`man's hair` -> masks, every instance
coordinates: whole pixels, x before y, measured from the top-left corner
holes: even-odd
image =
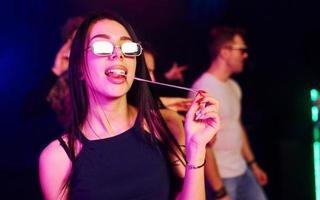
[[[216,59],[220,52],[221,48],[229,43],[231,43],[236,35],[241,35],[239,36],[244,37],[244,33],[245,33],[243,29],[228,27],[224,27],[220,26],[222,27],[215,27],[210,30],[209,34],[209,38],[208,42],[211,60],[212,60]]]

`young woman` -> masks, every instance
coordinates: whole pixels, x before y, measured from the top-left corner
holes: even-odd
[[[39,166],[40,181],[45,199],[173,199],[204,199],[204,180],[205,146],[216,133],[220,125],[218,115],[218,102],[201,91],[195,98],[185,118],[185,141],[181,141],[170,133],[163,120],[157,106],[157,100],[146,83],[134,81],[134,76],[150,80],[139,41],[130,25],[120,17],[112,14],[104,13],[90,16],[83,23],[78,30],[71,48],[69,71],[70,89],[73,108],[73,120],[70,131],[47,146],[40,155]],[[184,177],[183,185],[181,191],[177,194],[172,191],[171,171]],[[185,145],[185,157],[182,150],[180,145]]]

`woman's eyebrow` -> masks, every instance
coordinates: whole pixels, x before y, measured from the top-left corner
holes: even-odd
[[[132,40],[131,37],[127,36],[124,36],[120,37],[120,40]]]
[[[104,34],[96,34],[98,35],[94,35],[90,40],[91,41],[96,38],[103,38],[108,39],[112,38],[108,35]],[[120,37],[120,40],[130,40],[131,41],[132,40],[131,37],[127,36],[124,36]]]
[[[109,36],[105,34],[98,34],[94,36],[89,40],[92,40],[96,38],[101,38],[110,39],[110,36]]]

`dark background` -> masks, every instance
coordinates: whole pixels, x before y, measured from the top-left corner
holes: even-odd
[[[5,199],[42,199],[38,182],[37,161],[39,154],[44,147],[61,133],[53,113],[49,113],[35,118],[25,119],[21,118],[21,105],[27,93],[38,84],[49,72],[53,64],[54,58],[61,45],[60,28],[69,17],[85,14],[92,11],[104,8],[117,11],[131,22],[143,39],[149,41],[158,53],[157,67],[159,74],[168,69],[174,61],[189,65],[190,70],[186,74],[186,85],[190,85],[195,78],[208,67],[209,61],[206,45],[206,39],[209,28],[214,25],[231,25],[245,28],[247,32],[247,42],[250,49],[249,61],[244,73],[235,77],[239,82],[243,90],[243,119],[258,161],[269,174],[269,184],[265,189],[270,199],[314,199],[314,193],[312,157],[312,137],[309,96],[309,89],[319,87],[319,69],[320,27],[318,10],[320,3],[308,1],[288,0],[277,1],[273,0],[244,0],[240,1],[230,0],[149,0],[49,0],[45,1],[35,0],[12,0],[10,1],[1,1],[0,61],[1,127],[0,160],[1,196]]]

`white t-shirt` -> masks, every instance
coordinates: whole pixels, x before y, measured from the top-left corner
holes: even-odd
[[[219,80],[209,73],[205,72],[195,81],[192,87],[193,89],[200,90],[198,89],[205,90],[211,96],[218,100],[220,104],[220,108],[219,113],[221,120],[221,128],[218,133],[215,143],[212,147],[212,149],[215,155],[218,167],[219,172],[222,178],[228,178],[235,177],[241,175],[245,172],[246,168],[246,163],[242,154],[241,147],[242,149],[241,126],[240,120],[241,108],[241,90],[238,84],[234,80],[230,79],[224,82]],[[189,93],[189,97],[193,98],[195,94],[193,93]]]

